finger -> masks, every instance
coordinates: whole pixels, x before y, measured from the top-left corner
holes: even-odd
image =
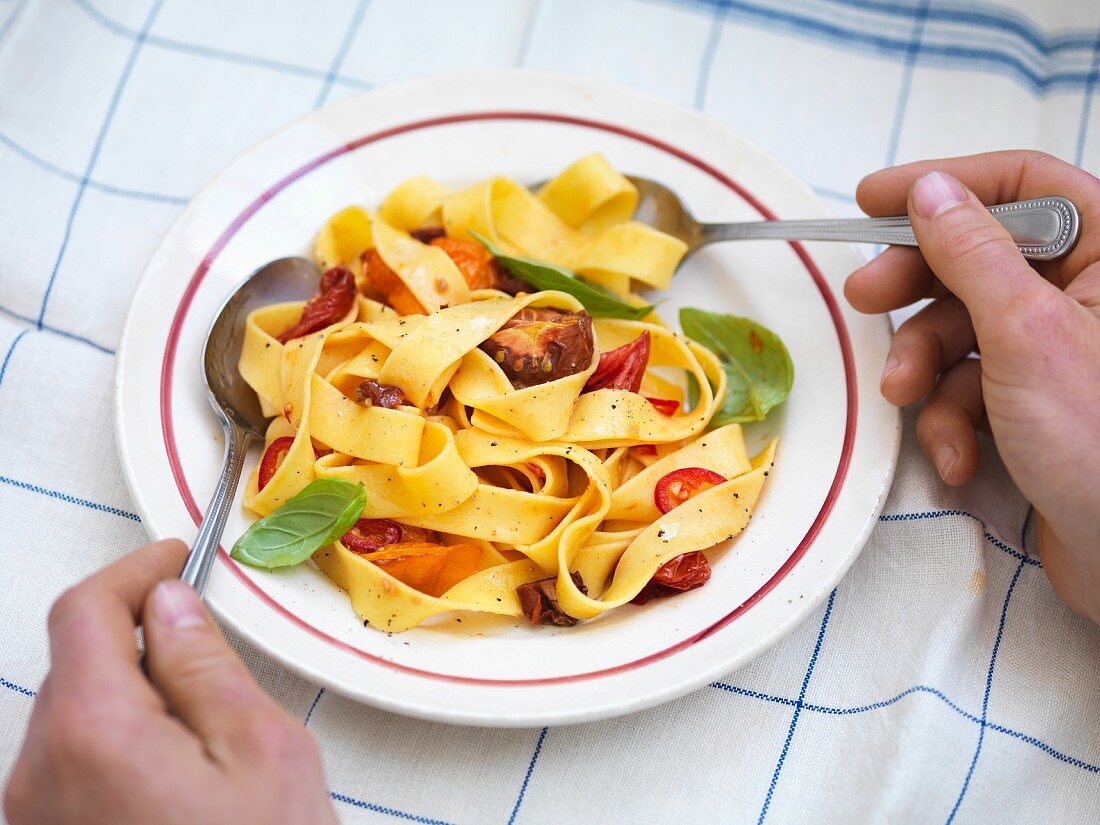
[[[169,710],[201,738],[214,758],[226,764],[249,754],[256,744],[251,734],[268,718],[281,719],[283,712],[258,686],[247,669],[227,643],[192,589],[180,581],[165,581],[154,590],[144,610],[144,627],[149,673],[167,702]]]
[[[56,691],[95,697],[96,702],[115,695],[121,690],[132,691],[126,696],[155,704],[159,702],[138,668],[135,634],[136,620],[146,597],[159,581],[177,576],[186,557],[187,547],[177,540],[166,540],[146,545],[92,576],[63,594],[52,607],[49,618],[51,661],[51,680]]]
[[[935,276],[918,249],[897,246],[889,248],[850,275],[844,286],[844,293],[849,302],[857,311],[870,314],[884,313],[904,307],[922,299],[939,297],[948,293],[941,283]]]
[[[937,376],[973,351],[976,343],[974,332],[968,312],[960,300],[954,296],[948,296],[933,302],[902,324],[894,337],[883,373],[881,387],[884,397],[897,407],[914,403],[930,393],[936,385]]]
[[[971,314],[979,340],[985,340],[985,333],[1004,332],[1014,319],[1045,301],[1063,299],[1058,289],[1044,280],[1028,265],[1008,233],[958,180],[941,172],[931,172],[917,180],[910,191],[909,216],[922,253],[931,268],[948,289],[962,300]]]
[[[921,410],[916,427],[917,439],[925,453],[933,463],[942,480],[949,485],[959,485],[971,480],[980,463],[980,449],[975,430],[983,418],[983,408],[980,361],[968,359],[958,363],[945,372]]]
[[[1100,208],[1100,197],[1095,178],[1077,167],[1041,152],[1021,150],[995,152],[944,159],[919,161],[878,171],[864,178],[857,187],[857,203],[867,214],[879,216],[904,214],[909,190],[916,180],[933,171],[945,172],[963,181],[982,202],[989,205],[1057,194],[1069,198],[1082,210]]]
[[[908,190],[917,179],[932,171],[943,171],[963,181],[983,204],[990,205],[1053,195],[1063,195],[1076,205],[1086,226],[1100,220],[1100,180],[1088,172],[1044,153],[1023,150],[988,153],[964,157],[918,162],[879,171],[865,178],[857,189],[857,202],[870,215],[900,215],[905,211]],[[1075,274],[1100,259],[1100,233],[1084,233],[1070,254],[1057,261],[1039,263],[1037,268],[1060,288],[1065,288]]]

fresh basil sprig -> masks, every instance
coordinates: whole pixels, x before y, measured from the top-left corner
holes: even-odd
[[[736,316],[709,312],[694,308],[683,308],[680,313],[681,328],[686,335],[711,350],[719,357],[727,377],[727,391],[722,407],[712,419],[710,426],[717,427],[732,423],[744,423],[763,420],[768,413],[786,399],[792,387],[794,374],[793,362],[783,342],[774,332],[751,320]]]
[[[641,320],[652,312],[653,306],[648,305],[637,307],[623,301],[602,286],[590,282],[564,268],[545,262],[505,254],[489,240],[471,229],[468,233],[479,241],[511,275],[528,283],[540,290],[552,290],[564,292],[573,296],[582,304],[591,316],[632,320]]]
[[[249,565],[269,570],[298,564],[308,559],[313,553],[343,536],[361,516],[366,503],[366,492],[363,484],[332,478],[320,478],[312,481],[302,490],[269,515],[252,524],[234,545],[230,554],[233,559]]]

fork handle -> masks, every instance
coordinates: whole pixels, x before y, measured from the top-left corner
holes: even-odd
[[[770,221],[701,224],[697,247],[718,241],[760,239],[843,241],[911,246],[917,245],[908,216],[872,218]],[[989,212],[1008,230],[1024,257],[1036,260],[1050,260],[1066,254],[1076,242],[1080,226],[1079,214],[1073,203],[1063,197],[1051,196],[989,207]]]

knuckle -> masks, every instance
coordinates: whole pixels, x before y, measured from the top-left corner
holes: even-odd
[[[964,213],[951,220],[944,222],[941,241],[948,254],[968,267],[987,269],[1017,265],[1022,259],[1006,230],[985,214],[978,215],[973,211],[978,208],[967,205]]]
[[[312,737],[301,723],[278,708],[264,708],[251,711],[245,715],[243,722],[243,735],[251,749],[261,758],[271,763],[298,763],[316,756],[316,746]]]
[[[77,616],[82,615],[86,607],[88,597],[85,589],[78,585],[65,590],[50,607],[47,622],[48,631],[53,634],[73,620]]]

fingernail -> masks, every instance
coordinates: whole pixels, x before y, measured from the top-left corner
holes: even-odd
[[[946,481],[948,476],[958,460],[958,453],[956,449],[948,444],[942,444],[937,446],[934,452],[934,460],[941,479]]]
[[[152,608],[157,619],[171,628],[186,628],[206,623],[206,616],[200,600],[192,588],[179,581],[162,581],[155,589],[152,596]]]
[[[886,362],[884,368],[881,378],[880,383],[885,381],[891,374],[897,370],[901,363],[897,357],[890,356]]]
[[[924,218],[932,218],[947,208],[966,200],[966,190],[954,177],[934,170],[919,178],[913,188],[912,196],[914,206],[918,214]]]

